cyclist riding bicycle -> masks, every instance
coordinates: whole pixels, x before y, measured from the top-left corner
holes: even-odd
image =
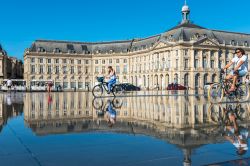
[[[109,75],[105,77],[109,79],[108,84],[108,93],[109,95],[113,86],[116,82],[116,77],[117,79],[116,74],[113,68],[111,67],[113,66],[109,66],[108,69],[108,73]]]
[[[226,77],[227,80],[232,79],[233,79],[233,82],[230,89],[229,88],[229,92],[231,92],[235,91],[236,87],[236,82],[238,78],[238,77],[242,77],[246,75],[248,70],[247,65],[247,56],[245,55],[245,51],[241,48],[237,48],[235,51],[235,56],[222,70],[222,72],[226,72],[224,71],[230,67],[230,66],[234,64],[234,68]]]

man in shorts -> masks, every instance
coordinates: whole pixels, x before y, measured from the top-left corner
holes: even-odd
[[[236,56],[222,69],[222,72],[226,72],[224,71],[230,67],[230,66],[234,64],[234,68],[226,77],[226,79],[233,79],[233,82],[230,89],[229,88],[229,92],[231,92],[235,91],[236,87],[236,82],[238,78],[238,77],[242,77],[246,75],[248,71],[247,64],[247,56],[245,55],[245,51],[241,48],[237,48],[235,51]]]

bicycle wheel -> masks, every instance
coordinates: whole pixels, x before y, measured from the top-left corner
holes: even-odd
[[[208,109],[208,113],[209,121],[215,124],[222,124],[225,118],[224,115],[223,111],[220,105],[214,105],[212,103]]]
[[[102,110],[102,108],[104,104],[103,99],[101,98],[94,98],[92,102],[92,107],[93,105],[94,109],[98,110]]]
[[[221,102],[224,96],[224,90],[221,85],[222,84],[216,83],[214,84],[212,84],[208,90],[208,98],[211,103],[216,103]]]
[[[124,90],[121,85],[115,85],[112,90],[112,92],[114,96],[121,95],[124,93]]]
[[[117,109],[117,108],[121,108],[123,104],[123,102],[122,98],[117,99],[119,98],[114,98],[112,102],[113,106],[113,107]]]
[[[94,97],[98,97],[102,96],[103,92],[103,88],[101,84],[94,86],[93,91],[92,89],[92,93]]]
[[[244,84],[240,84],[237,88],[236,93],[236,97],[238,101],[247,101],[249,98],[249,89],[248,85]]]

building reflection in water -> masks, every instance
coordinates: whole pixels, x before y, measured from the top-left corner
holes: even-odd
[[[249,125],[247,122],[249,119],[249,103],[236,103],[216,105],[210,105],[208,101],[202,96],[195,96],[191,97],[183,96],[161,96],[133,97],[109,99],[106,98],[102,99],[99,98],[95,99],[88,93],[81,92],[71,93],[54,93],[50,94],[42,93],[27,93],[24,98],[24,118],[27,125],[38,135],[43,135],[63,133],[76,132],[109,131],[122,133],[141,134],[148,135],[166,141],[179,147],[183,151],[184,157],[183,165],[189,165],[191,162],[191,154],[193,150],[203,145],[208,144],[215,143],[228,140],[226,136],[230,134],[225,129],[229,128],[232,123],[227,123],[229,115],[224,110],[230,108],[238,109],[237,116],[237,123],[238,127],[233,134],[237,137],[245,137],[246,135],[241,135],[240,129],[244,126],[244,131],[249,129]],[[244,145],[244,140],[239,139],[238,144]]]
[[[23,112],[23,106],[24,108],[23,99],[23,94],[21,93],[4,93],[0,95],[0,133],[2,130],[4,125],[6,125],[9,118],[16,117],[22,114]]]

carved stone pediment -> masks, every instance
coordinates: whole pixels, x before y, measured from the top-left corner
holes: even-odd
[[[158,49],[168,46],[172,45],[170,44],[165,42],[159,41],[159,42],[155,44],[154,49]]]
[[[219,46],[219,43],[217,41],[210,39],[206,38],[206,39],[201,40],[194,43],[194,45],[209,46]]]

